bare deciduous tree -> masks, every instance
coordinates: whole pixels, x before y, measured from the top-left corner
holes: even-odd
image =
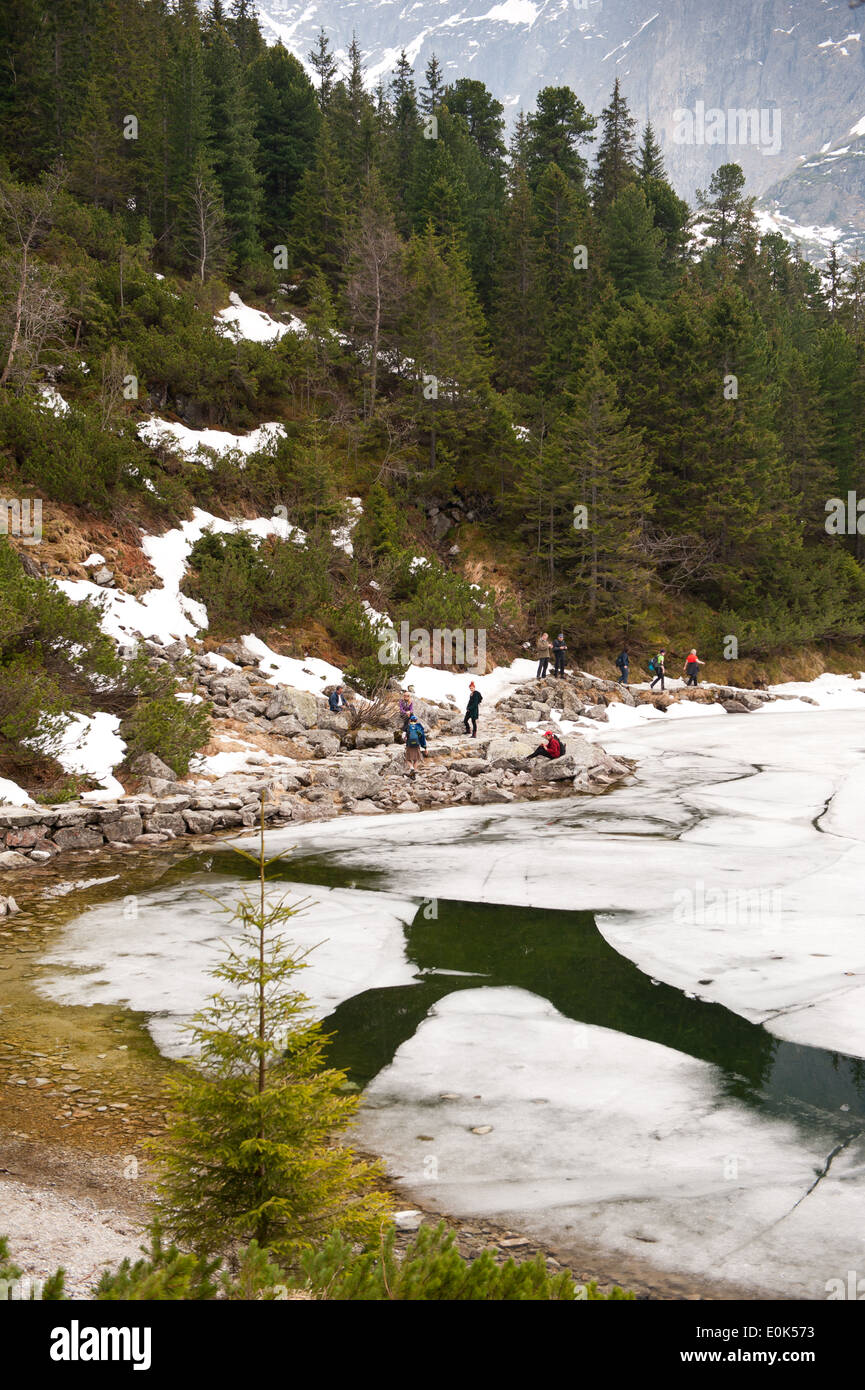
[[[58,166],[47,173],[38,186],[24,186],[10,180],[0,181],[0,217],[17,249],[4,265],[12,290],[8,319],[9,336],[5,362],[0,378],[0,386],[5,386],[14,373],[28,379],[37,364],[41,350],[52,337],[58,338],[66,317],[65,302],[59,286],[59,276],[36,265],[32,254],[50,230],[53,223],[58,198],[66,179],[65,172]]]
[[[404,299],[403,246],[389,210],[381,206],[374,187],[361,209],[349,250],[349,272],[346,295],[351,315],[353,335],[362,337],[369,359],[369,390],[368,417],[374,414],[378,380],[379,353],[390,344],[390,335],[398,321]]]

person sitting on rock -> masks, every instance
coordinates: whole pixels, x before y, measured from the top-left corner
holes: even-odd
[[[413,713],[407,721],[406,732],[405,761],[409,767],[412,776],[416,775],[415,769],[426,752],[426,738],[424,728]]]
[[[699,667],[705,663],[698,658],[696,651],[693,647],[687,656],[683,671],[686,676],[686,685],[696,687],[699,683],[698,677]]]
[[[536,679],[542,679],[546,677],[549,662],[551,654],[551,644],[549,638],[548,633],[544,632],[539,636],[536,646],[536,652],[538,659],[538,666],[536,675]]]
[[[546,757],[549,759],[556,759],[561,756],[562,751],[561,744],[552,731],[546,731],[542,737],[542,743],[536,748],[532,754],[528,755],[530,759],[540,756]]]
[[[413,700],[407,693],[402,695],[399,702],[398,712],[402,722],[402,731],[405,737],[409,720],[413,713]]]
[[[330,709],[333,713],[338,713],[341,709],[348,708],[349,704],[343,693],[344,689],[343,685],[338,685],[330,695],[328,701]]]

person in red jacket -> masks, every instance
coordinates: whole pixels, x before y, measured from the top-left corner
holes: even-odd
[[[540,756],[544,756],[550,759],[555,759],[561,756],[561,744],[552,731],[546,731],[542,737],[542,742],[534,752],[529,757],[529,759]]]

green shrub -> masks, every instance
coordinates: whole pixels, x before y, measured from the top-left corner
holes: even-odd
[[[261,543],[244,531],[228,533],[205,533],[191,549],[186,589],[207,607],[210,626],[214,631],[233,634],[277,625],[300,624],[323,608],[331,597],[332,586],[329,571],[333,552],[328,535],[310,536],[305,545],[270,538]]]
[[[352,600],[330,608],[326,615],[326,623],[329,631],[349,655],[349,661],[344,670],[345,680],[364,695],[375,697],[387,684],[391,677],[401,678],[409,667],[392,648],[381,631],[374,629],[368,615],[359,600]]]
[[[140,699],[131,713],[121,724],[121,735],[127,743],[126,763],[131,763],[142,753],[154,753],[179,776],[187,775],[191,758],[209,739],[211,705],[207,703],[196,704],[179,700],[172,690],[159,695]]]
[[[551,1276],[541,1256],[518,1263],[511,1259],[499,1267],[488,1250],[470,1262],[455,1249],[454,1236],[441,1221],[436,1227],[422,1226],[400,1261],[395,1252],[395,1229],[390,1227],[379,1249],[357,1253],[338,1233],[302,1260],[302,1270],[313,1293],[320,1298],[336,1301],[576,1301],[631,1300],[635,1296],[616,1287],[608,1296],[599,1291],[596,1282],[578,1286],[567,1271]]]

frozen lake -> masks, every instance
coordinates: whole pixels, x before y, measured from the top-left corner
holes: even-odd
[[[865,719],[845,709],[790,711],[777,707],[748,716],[665,720],[600,733],[604,746],[639,760],[636,777],[603,796],[539,804],[338,820],[268,835],[268,853],[295,844],[284,878],[316,901],[290,934],[315,949],[300,983],[336,1035],[333,1059],[366,1085],[359,1138],[383,1154],[414,1196],[449,1213],[498,1217],[565,1249],[596,1252],[623,1276],[654,1270],[786,1298],[826,1298],[827,1281],[865,1273],[865,918],[860,904],[865,860]],[[148,1013],[154,1038],[167,1053],[183,1051],[182,1023],[204,1000],[225,920],[200,888],[225,896],[240,889],[237,860],[223,851],[192,859],[188,870],[138,900],[136,916],[122,919],[116,904],[94,907],[62,929],[40,987],[60,1001],[125,1004]]]

